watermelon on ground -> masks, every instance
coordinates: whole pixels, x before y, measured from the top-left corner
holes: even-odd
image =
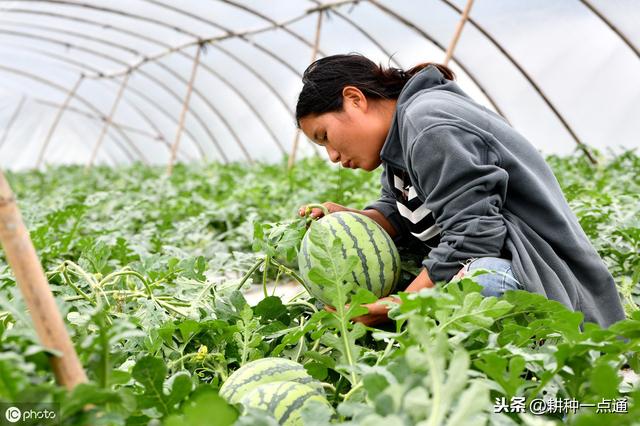
[[[242,398],[240,402],[246,407],[265,410],[273,416],[281,426],[303,426],[301,412],[304,406],[312,401],[323,404],[332,409],[328,401],[313,388],[307,385],[294,382],[280,381],[260,385],[256,387]]]
[[[367,216],[352,212],[336,212],[322,217],[312,225],[319,226],[331,234],[341,242],[341,254],[345,259],[349,256],[356,256],[359,260],[348,281],[355,283],[354,291],[361,287],[370,291],[379,297],[385,297],[393,291],[399,279],[401,270],[400,258],[396,247],[393,241],[386,231],[376,222]],[[322,268],[321,264],[311,255],[312,242],[308,231],[302,241],[298,261],[299,269],[306,288],[310,294],[323,303],[331,305],[331,299],[328,293],[330,289],[323,288],[309,279],[309,271],[314,267]]]
[[[258,386],[264,384],[277,381],[288,381],[307,385],[313,389],[322,396],[323,392],[320,382],[316,381],[306,370],[303,365],[289,359],[273,357],[268,357],[247,363],[229,376],[220,389],[219,394],[226,400],[231,403],[237,403],[246,394]]]

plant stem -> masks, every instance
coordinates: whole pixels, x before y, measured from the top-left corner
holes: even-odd
[[[304,341],[305,337],[303,333],[299,341],[299,348],[293,361],[298,362],[299,359],[301,355],[302,349],[304,346]],[[304,318],[300,318],[300,329],[303,330],[304,328]]]
[[[105,294],[122,294],[127,296],[136,298],[143,297],[148,297],[148,294],[136,291],[122,290],[110,290],[102,292]],[[78,296],[72,296],[66,297],[62,300],[69,301],[74,301],[86,298],[80,295]],[[94,306],[95,306],[95,302],[92,300],[90,300]]]
[[[393,344],[396,343],[396,340],[390,338],[388,343],[384,350],[382,355],[380,356],[376,362],[376,366],[380,364],[380,362],[390,354],[393,347]]]
[[[263,265],[263,283],[262,281],[263,289],[263,293],[265,298],[267,298],[268,297],[267,284],[266,285],[267,279],[267,274],[268,268],[270,264],[271,257],[270,255],[266,255]]]
[[[243,277],[238,285],[235,290],[239,291],[245,283],[260,266],[265,260],[264,258],[260,258],[251,268]]]
[[[344,319],[346,316],[344,311],[345,307],[341,304],[337,307],[338,319],[340,323],[340,333],[345,349],[345,355],[347,359],[349,365],[352,369],[351,373],[352,385],[355,386],[357,382],[357,378],[352,368],[356,366],[351,352],[351,349],[348,338],[348,330]]]
[[[144,276],[135,271],[125,269],[119,271],[113,272],[109,274],[101,280],[98,284],[98,286],[102,287],[106,285],[115,278],[122,276],[133,276],[139,279],[143,284],[148,283]]]
[[[322,382],[321,385],[324,388],[328,389],[333,392],[335,393],[336,389],[335,386],[331,385],[330,383]]]
[[[273,293],[272,291],[272,296],[275,296],[276,291],[280,277],[283,271],[282,272],[282,267],[278,267],[278,268],[275,281],[274,284]]]
[[[442,395],[442,391],[441,387],[442,381],[441,371],[438,370],[437,365],[432,352],[427,349],[427,361],[429,365],[429,375],[431,379],[433,400],[431,407],[430,415],[427,424],[431,426],[437,426],[441,419],[440,408],[440,403]]]
[[[109,307],[111,306],[102,289],[98,284],[95,279],[81,267],[75,263],[69,260],[66,260],[63,265],[71,267],[71,270],[78,275],[84,278],[92,288],[95,291],[101,294],[107,306]]]
[[[152,295],[152,300],[157,304],[162,307],[168,311],[175,313],[184,317],[188,317],[188,314],[186,314],[180,310],[168,303],[158,299],[153,296]]]
[[[196,358],[199,354],[198,352],[194,352],[182,356],[177,359],[170,362],[169,364],[169,368],[172,369],[174,368],[176,364],[178,364],[183,365],[184,361],[187,361],[193,358]],[[222,354],[216,352],[214,353],[208,353],[206,354],[204,359],[203,360],[203,365],[204,363],[208,357],[219,356]]]
[[[96,302],[89,296],[85,293],[78,287],[74,284],[72,282],[68,276],[66,269],[67,268],[63,268],[60,272],[67,285],[68,285],[78,294],[79,294],[81,298],[85,299],[90,302],[93,306],[96,306]]]
[[[301,301],[291,302],[291,301],[285,304],[288,306],[293,305],[300,305],[308,307],[315,313],[319,312],[318,311],[316,307],[310,303],[305,301]]]
[[[362,381],[351,388],[349,392],[346,393],[343,397],[343,401],[345,401],[355,393],[355,391],[359,390],[362,386],[363,386]]]
[[[305,291],[307,290],[303,290],[292,297],[289,301],[289,303],[293,302],[294,301],[299,297],[309,292]]]
[[[290,269],[283,265],[275,259],[271,258],[271,263],[272,263],[277,267],[281,268],[284,273],[294,278],[300,284],[304,286],[305,284],[303,279],[294,271]]]

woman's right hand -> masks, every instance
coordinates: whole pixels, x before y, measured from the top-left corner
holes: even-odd
[[[301,217],[305,217],[310,209],[309,215],[311,218],[316,219],[324,216],[326,212],[316,204],[311,204],[307,205],[304,205],[300,207],[298,212]],[[338,204],[331,202],[326,202],[321,204],[328,212],[329,214],[341,211],[354,211],[354,210]]]

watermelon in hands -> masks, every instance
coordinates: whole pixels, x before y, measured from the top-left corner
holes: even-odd
[[[400,276],[401,269],[400,258],[396,247],[391,238],[379,224],[370,218],[359,213],[343,211],[326,215],[312,224],[316,227],[320,227],[321,231],[329,234],[340,243],[335,245],[340,251],[338,255],[345,259],[352,256],[358,259],[352,271],[344,280],[354,284],[351,291],[355,292],[359,288],[367,289],[380,298],[389,295],[395,288]],[[320,285],[309,278],[309,274],[312,268],[324,268],[321,262],[312,254],[313,243],[310,230],[303,237],[298,258],[299,269],[306,288],[311,295],[327,305],[331,305],[331,287]]]

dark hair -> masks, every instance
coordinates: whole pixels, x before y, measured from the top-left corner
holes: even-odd
[[[345,86],[351,85],[357,87],[369,99],[397,99],[404,86],[413,75],[429,65],[435,66],[447,80],[455,80],[455,75],[447,66],[428,62],[417,65],[405,71],[401,69],[392,67],[384,67],[357,53],[350,53],[325,57],[315,61],[305,70],[302,78],[303,88],[298,98],[296,109],[296,122],[299,128],[299,120],[307,116],[342,110],[342,91]]]

